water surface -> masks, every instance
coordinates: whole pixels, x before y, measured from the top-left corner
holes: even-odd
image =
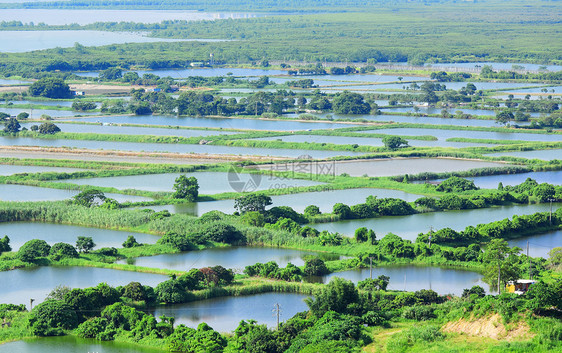
[[[278,179],[264,175],[257,174],[214,172],[196,172],[192,173],[174,173],[125,176],[98,178],[70,179],[61,182],[71,183],[81,185],[88,185],[109,187],[113,187],[117,189],[132,189],[152,191],[173,191],[173,187],[176,178],[182,175],[193,176],[198,180],[199,188],[199,194],[213,194],[225,192],[266,190],[270,188],[278,188],[280,181]],[[298,187],[319,185],[320,183],[309,180],[285,179],[283,181],[285,187]]]
[[[414,241],[420,232],[426,233],[432,228],[436,230],[448,227],[458,231],[464,230],[468,226],[474,226],[513,217],[513,215],[526,215],[538,212],[547,212],[550,208],[549,204],[533,204],[529,205],[519,205],[505,206],[468,210],[462,210],[424,213],[405,216],[384,217],[355,220],[348,220],[329,223],[325,223],[310,225],[319,230],[326,230],[330,232],[337,232],[352,237],[356,229],[362,227],[366,227],[375,231],[378,239],[382,238],[388,233],[393,233],[405,239]],[[560,204],[553,204],[553,210],[562,205]]]
[[[210,267],[220,265],[234,270],[238,273],[242,273],[246,266],[274,261],[281,267],[285,267],[289,263],[298,266],[304,266],[306,257],[321,257],[324,261],[333,260],[338,260],[341,256],[325,253],[278,248],[252,247],[229,247],[227,248],[214,248],[198,251],[192,251],[173,254],[168,254],[135,258],[128,260],[121,260],[117,263],[126,263],[144,267],[157,268],[163,268],[181,271],[188,271],[194,268]]]
[[[314,150],[284,149],[262,148],[227,146],[204,144],[147,143],[106,141],[84,140],[58,139],[44,139],[28,137],[6,137],[0,137],[0,145],[19,146],[65,147],[79,148],[81,149],[133,151],[138,152],[157,152],[186,153],[226,155],[238,155],[284,157],[296,159],[305,158],[321,159],[339,156],[354,156],[364,154],[359,152]]]
[[[70,173],[87,170],[86,169],[61,167],[38,166],[34,166],[14,165],[0,164],[0,175],[8,175],[26,173],[42,173],[47,172],[66,173]]]
[[[373,267],[372,272],[373,278],[383,275],[390,277],[388,288],[390,290],[417,291],[423,289],[431,289],[442,295],[451,294],[460,296],[465,288],[470,288],[473,286],[478,285],[484,288],[490,294],[490,289],[488,285],[482,281],[482,275],[478,273],[465,270],[446,268],[405,265],[406,266],[386,267]],[[356,283],[371,277],[369,268],[333,273],[323,278],[323,282],[328,283],[333,277],[338,277],[350,280]]]
[[[123,243],[129,235],[133,235],[139,243],[143,243],[154,244],[160,237],[155,235],[133,232],[112,230],[108,229],[85,227],[50,223],[30,222],[4,222],[0,224],[0,233],[2,236],[7,235],[10,239],[10,245],[15,252],[26,242],[33,239],[39,239],[44,240],[51,245],[58,242],[64,242],[75,246],[78,236],[84,236],[91,237],[96,245],[95,250],[104,247],[112,247],[121,248]]]
[[[124,271],[109,269],[85,267],[63,267],[50,266],[30,269],[19,269],[0,272],[0,281],[3,285],[0,288],[0,297],[3,303],[22,304],[28,305],[32,297],[35,305],[45,300],[46,296],[57,286],[62,285],[68,286],[71,288],[83,288],[96,286],[100,283],[104,282],[111,286],[122,286],[134,281],[140,282],[144,285],[156,286],[160,282],[166,281],[169,277],[164,275],[138,272]]]
[[[11,184],[0,184],[0,201],[16,201],[20,202],[25,201],[53,201],[69,199],[79,193],[79,190],[56,189],[50,188],[45,188],[32,186]],[[120,203],[127,202],[134,202],[149,201],[153,200],[152,198],[130,195],[111,193],[104,193],[106,197],[114,199]]]
[[[376,177],[391,176],[407,174],[416,174],[424,172],[432,172],[437,173],[469,170],[477,168],[498,167],[503,167],[507,164],[469,160],[461,160],[442,158],[398,158],[394,159],[384,159],[356,160],[332,162],[314,162],[308,163],[309,169],[318,174],[325,174],[327,170],[336,175],[340,175],[345,173],[353,177],[362,176]],[[289,163],[274,165],[263,165],[256,168],[269,169],[277,170]]]
[[[74,353],[81,352],[112,353],[161,353],[162,350],[152,349],[137,345],[132,344],[120,343],[113,341],[101,341],[93,339],[83,339],[72,336],[59,336],[57,337],[40,337],[18,341],[5,343],[0,346],[0,353],[34,353],[38,352],[45,353]]]
[[[20,21],[23,23],[28,23],[32,22],[36,24],[43,23],[49,25],[65,25],[76,24],[83,25],[92,24],[96,22],[124,22],[149,23],[159,23],[163,21],[171,20],[195,21],[234,18],[245,18],[256,17],[256,14],[244,13],[215,13],[196,11],[174,10],[106,10],[98,9],[78,10],[56,9],[3,9],[0,13],[0,21]]]
[[[241,320],[257,320],[259,324],[265,324],[271,328],[275,328],[277,319],[273,314],[274,305],[279,304],[281,311],[280,321],[286,321],[297,313],[308,310],[308,308],[304,301],[308,296],[299,294],[289,293],[264,293],[250,296],[230,297],[223,297],[188,303],[156,308],[153,312],[156,317],[163,315],[175,317],[175,324],[184,324],[190,327],[196,328],[198,324],[205,322],[211,326],[214,330],[221,332],[230,332],[235,330],[238,326]]]
[[[157,125],[180,126],[203,127],[237,129],[268,130],[279,131],[328,129],[361,126],[358,124],[347,124],[324,122],[303,122],[284,120],[271,120],[235,118],[207,118],[181,117],[157,115],[150,115],[146,116],[118,116],[96,117],[95,121],[118,124],[124,123],[129,124],[138,124]]]
[[[553,160],[555,159],[562,160],[562,149],[554,149],[550,150],[538,150],[532,151],[510,152],[504,152],[485,154],[488,156],[507,156],[525,158],[530,159]]]
[[[50,30],[46,31],[2,31],[2,36],[0,40],[0,44],[1,52],[10,53],[17,53],[56,48],[64,48],[73,47],[76,42],[86,47],[95,46],[100,46],[112,44],[135,43],[161,42],[196,41],[211,42],[215,42],[220,40],[206,39],[174,39],[156,38],[148,37],[141,33],[123,32],[111,32],[88,30],[67,30],[61,31]]]

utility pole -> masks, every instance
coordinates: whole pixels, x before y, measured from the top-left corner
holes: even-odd
[[[370,261],[370,278],[372,281],[373,276],[372,278],[372,263],[373,257],[371,256],[369,257]]]
[[[533,274],[531,272],[531,257],[529,255],[529,242],[527,239],[527,258],[529,258],[529,279],[533,279]]]
[[[433,228],[434,227],[430,226],[430,230],[428,238],[429,241],[428,244],[429,249],[431,246],[431,242],[433,230]]]
[[[281,311],[279,303],[275,303],[273,311],[275,315],[276,313],[277,323],[277,330],[279,330],[280,315]]]
[[[552,202],[555,200],[552,198],[548,198],[550,199],[546,200],[550,202],[550,207],[549,222],[551,226],[552,224]]]
[[[33,306],[32,306],[34,301],[36,300],[32,298],[30,300],[30,312],[33,308]]]
[[[501,273],[500,268],[501,270],[501,265],[499,261],[498,263],[498,284],[497,282],[498,288],[498,294],[501,294],[501,289],[500,285],[501,281],[500,282],[501,277]]]

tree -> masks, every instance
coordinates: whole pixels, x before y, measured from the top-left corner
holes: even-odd
[[[484,253],[484,260],[486,271],[484,279],[489,283],[492,288],[496,288],[500,292],[502,284],[508,281],[517,279],[519,276],[519,269],[517,266],[517,254],[522,250],[518,247],[510,248],[506,240],[496,238],[491,240],[488,244]]]
[[[79,256],[76,250],[72,245],[66,243],[58,242],[60,243],[55,243],[51,248],[49,254],[50,257],[57,261],[61,259],[66,257],[73,258],[78,258]]]
[[[241,222],[245,224],[251,225],[257,227],[262,227],[265,223],[265,219],[264,215],[259,212],[255,211],[248,211],[243,214],[240,218]]]
[[[339,216],[341,220],[343,220],[352,218],[352,212],[350,207],[349,206],[342,203],[335,203],[333,207],[333,212],[334,214]]]
[[[187,298],[187,293],[180,280],[175,279],[171,279],[166,281],[165,281],[158,284],[155,290],[156,296],[157,294],[158,301],[167,303],[171,304],[184,302]]]
[[[358,292],[353,282],[335,276],[315,298],[315,299],[308,298],[304,301],[309,307],[312,313],[317,317],[321,317],[328,311],[334,311],[338,313],[346,313],[349,304],[356,303],[358,300]]]
[[[397,136],[387,136],[383,137],[382,141],[386,148],[393,150],[397,149],[403,146],[408,148],[408,141],[407,141],[401,137]]]
[[[87,207],[91,207],[98,204],[102,202],[106,199],[104,193],[97,189],[88,189],[78,194],[73,197],[73,201],[75,204]]]
[[[41,134],[54,134],[61,131],[61,129],[56,125],[50,122],[45,122],[47,123],[42,123],[38,128],[38,132]]]
[[[245,236],[235,227],[229,224],[223,223],[214,223],[206,228],[202,231],[203,236],[212,241],[225,243],[232,244],[241,243],[245,242]]]
[[[67,286],[63,285],[58,285],[52,290],[51,291],[46,298],[46,300],[52,299],[53,300],[64,300],[65,295],[72,290],[71,289],[71,288]]]
[[[365,102],[363,96],[357,93],[352,93],[348,91],[343,91],[345,92],[337,94],[332,103],[334,112],[337,114],[368,114],[371,110],[369,103]]]
[[[455,193],[470,190],[475,190],[479,189],[475,185],[473,181],[454,176],[452,176],[440,183],[436,189],[437,191],[444,192],[451,192]]]
[[[5,125],[4,130],[5,133],[15,134],[19,132],[21,127],[17,119],[11,117]]]
[[[324,261],[318,258],[314,258],[305,262],[305,266],[304,273],[309,276],[322,276],[327,274],[330,272],[324,262]]]
[[[78,325],[78,318],[73,308],[63,301],[53,300],[48,300],[39,304],[32,310],[29,316],[29,324],[31,328],[31,332],[35,335],[40,336],[55,336],[64,334],[64,330],[76,328]]]
[[[496,113],[496,123],[505,125],[510,122],[508,121],[514,120],[514,116],[512,112],[504,110],[503,111]]]
[[[29,113],[25,112],[20,112],[16,117],[16,119],[20,120],[24,120],[28,118],[29,117]]]
[[[18,251],[17,257],[22,261],[27,262],[31,262],[35,261],[38,257],[44,257],[48,256],[51,248],[44,240],[34,239],[29,241],[22,245]]]
[[[81,252],[87,253],[93,249],[96,245],[91,237],[79,236],[76,243],[76,247],[80,253]]]
[[[174,191],[173,197],[177,199],[184,199],[191,202],[197,200],[199,187],[197,179],[194,177],[188,177],[185,175],[181,175],[175,179],[175,183],[173,187]]]
[[[143,245],[137,242],[135,237],[133,235],[129,235],[125,242],[121,245],[125,248],[130,248],[139,246]]]
[[[8,236],[6,235],[1,239],[0,240],[0,254],[2,254],[4,252],[10,252],[12,249],[10,245],[9,244],[10,240]]]
[[[62,79],[55,77],[46,77],[40,79],[35,82],[29,87],[29,91],[30,95],[35,96],[39,96],[56,99],[67,98],[72,96],[69,86]]]
[[[261,194],[249,194],[235,199],[234,208],[238,210],[241,213],[252,211],[256,211],[261,213],[265,213],[265,207],[272,204],[272,200],[269,196]]]
[[[380,275],[375,279],[366,279],[362,281],[358,282],[358,288],[364,290],[371,291],[386,290],[390,280],[390,277],[384,275]]]
[[[562,247],[555,247],[549,251],[549,257],[548,261],[551,266],[557,266],[562,265]],[[0,247],[0,251],[1,253],[1,249]]]
[[[304,215],[308,217],[311,217],[322,214],[318,206],[314,205],[308,205],[304,210]]]
[[[116,80],[122,77],[122,69],[118,67],[114,67],[106,69],[100,72],[99,77],[102,80]]]

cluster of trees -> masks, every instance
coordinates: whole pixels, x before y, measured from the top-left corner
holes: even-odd
[[[282,280],[287,281],[302,281],[303,272],[300,268],[290,263],[289,262],[285,268],[279,268],[278,264],[274,261],[271,261],[267,263],[257,263],[253,265],[246,266],[244,270],[244,274],[252,277],[257,276],[266,278],[270,278]]]
[[[157,241],[158,244],[167,245],[181,251],[196,249],[198,245],[204,245],[213,242],[225,243],[235,245],[243,245],[246,240],[245,236],[234,226],[225,222],[214,222],[214,223],[203,225],[199,231],[191,233],[186,233],[168,232]]]
[[[507,218],[503,220],[489,223],[466,227],[464,231],[456,231],[450,228],[446,228],[419,235],[416,241],[427,243],[431,235],[431,243],[453,244],[458,243],[471,243],[485,241],[497,238],[505,238],[514,237],[521,234],[524,234],[537,229],[555,227],[562,224],[562,217],[559,211],[551,213],[545,212],[519,216],[515,215],[511,220]]]
[[[31,96],[39,96],[48,98],[59,99],[69,98],[73,96],[68,85],[64,81],[63,79],[56,77],[46,77],[40,79],[36,81],[30,86],[28,91]]]
[[[21,246],[16,255],[18,259],[24,262],[35,262],[43,258],[48,257],[54,261],[58,261],[64,258],[79,258],[79,252],[87,253],[94,249],[96,245],[91,237],[82,236],[78,236],[76,243],[76,246],[62,242],[56,243],[51,246],[43,240],[37,239],[33,239],[28,241]],[[9,239],[6,235],[2,241],[5,251],[10,251],[9,243]],[[97,250],[103,252],[108,249]]]
[[[557,201],[562,199],[562,186],[545,183],[540,184],[535,180],[531,178],[527,178],[524,182],[518,185],[512,186],[508,186],[510,185],[504,187],[502,183],[498,183],[498,189],[503,191],[510,192],[518,193],[524,195],[528,197],[535,197],[538,202],[542,202]]]

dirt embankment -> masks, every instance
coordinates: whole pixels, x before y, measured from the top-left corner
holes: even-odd
[[[262,163],[274,160],[284,160],[284,158],[273,157],[253,156],[218,155],[208,154],[182,153],[135,152],[129,151],[113,151],[69,148],[61,147],[39,147],[17,146],[0,146],[0,157],[7,158],[28,158],[35,159],[39,158],[56,159],[82,160],[87,161],[104,161],[159,164],[206,164],[243,161],[249,160]]]
[[[447,323],[443,328],[444,332],[460,333],[472,336],[486,337],[498,340],[515,340],[532,338],[534,335],[530,333],[528,324],[520,321],[512,328],[508,330],[502,322],[502,317],[498,314],[481,318],[468,320],[464,319]]]

